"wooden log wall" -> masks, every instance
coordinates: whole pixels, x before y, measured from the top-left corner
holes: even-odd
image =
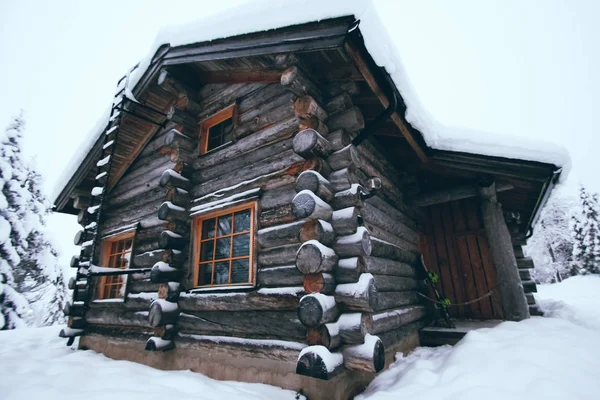
[[[155,330],[148,342],[147,350],[167,350],[176,346],[175,335],[231,335],[251,338],[302,341],[309,345],[298,364],[298,373],[313,376],[323,359],[321,344],[339,360],[322,378],[328,379],[343,368],[373,372],[383,369],[385,348],[396,343],[381,338],[406,337],[393,332],[413,326],[424,318],[424,308],[418,304],[415,265],[418,258],[417,214],[403,203],[401,186],[402,174],[394,169],[369,139],[356,149],[350,142],[364,124],[362,115],[347,92],[325,93],[300,69],[293,67],[283,72],[281,84],[207,85],[191,108],[200,112],[191,119],[182,117],[155,136],[111,193],[101,231],[106,233],[130,223],[140,223],[135,240],[133,267],[152,267],[152,273],[130,277],[125,304],[140,306],[134,313],[146,313],[146,324]],[[258,193],[256,249],[257,288],[225,293],[193,288],[190,226],[194,212],[209,203],[222,205],[256,189]],[[197,122],[235,101],[239,109],[234,143],[198,157]],[[121,312],[113,318],[103,317],[107,324],[139,326],[139,314],[127,324],[130,314]],[[170,82],[169,88],[180,87]]]
[[[307,327],[306,343],[310,346],[303,351],[297,365],[297,373],[327,379],[338,373],[339,368],[377,372],[384,367],[385,347],[397,344],[392,338],[406,337],[407,331],[400,336],[393,333],[410,327],[415,333],[422,324],[426,313],[417,296],[418,283],[414,266],[418,259],[418,213],[403,203],[401,185],[404,175],[389,164],[373,142],[368,140],[358,147],[351,145],[351,140],[364,125],[364,119],[348,93],[340,93],[323,106],[315,98],[305,96],[296,104],[296,111],[314,113],[303,117],[317,117],[326,131],[307,129],[294,136],[293,149],[305,159],[322,158],[327,165],[328,175],[308,171],[299,176],[296,183],[297,194],[292,203],[297,218],[305,219],[304,227],[311,234],[301,239],[302,244],[296,255],[296,266],[304,275],[304,285],[307,295],[301,299],[298,311],[300,322]],[[342,361],[338,367],[326,369],[325,360],[335,359],[339,355]],[[324,357],[322,348],[313,346],[324,346],[331,354]],[[333,231],[332,235],[325,234],[329,229]]]

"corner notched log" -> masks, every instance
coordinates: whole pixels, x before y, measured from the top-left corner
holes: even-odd
[[[190,138],[175,129],[171,129],[166,135],[164,143],[165,147],[175,148],[179,148],[184,150],[190,152],[194,151],[196,146],[195,145]]]
[[[331,272],[338,261],[338,257],[332,249],[315,240],[311,240],[301,245],[296,255],[295,266],[304,274],[311,274],[323,272]]]
[[[320,345],[325,347],[330,350],[334,349],[340,346],[341,340],[337,323],[332,323],[328,324],[325,324],[315,328],[307,328],[306,341],[310,346],[316,345]]]
[[[343,359],[342,355],[338,353],[334,354],[330,353],[324,346],[311,346],[306,348],[300,353],[297,364],[296,371],[297,374],[319,379],[324,380],[329,380],[343,370]]]
[[[348,207],[343,209],[334,211],[332,215],[331,223],[337,235],[350,235],[355,234],[359,226],[362,226],[362,218],[359,211],[357,207]]]
[[[306,129],[296,134],[293,140],[293,148],[295,153],[305,158],[325,157],[332,151],[330,143],[316,131],[312,129]]]
[[[310,170],[301,173],[296,180],[296,191],[299,192],[306,190],[310,191],[314,193],[325,202],[330,202],[333,198],[334,195],[330,185],[329,181],[316,171]]]
[[[326,122],[330,130],[344,129],[347,131],[352,132],[357,131],[363,129],[365,125],[364,118],[362,113],[358,107],[353,107],[329,116],[328,120]]]
[[[331,294],[335,289],[336,282],[334,278],[331,274],[325,273],[318,273],[316,274],[312,274],[304,275],[304,279],[303,283],[306,294],[315,293]]]
[[[168,230],[161,232],[159,239],[159,246],[163,249],[173,249],[180,250],[184,248],[186,244],[186,241],[184,237],[178,234]]]
[[[284,71],[281,76],[281,85],[285,86],[286,88],[299,97],[306,95],[311,95],[321,104],[322,98],[321,91],[319,90],[317,85],[295,66],[292,66]]]
[[[335,238],[335,234],[334,229],[331,224],[325,221],[318,219],[310,219],[305,222],[302,225],[299,232],[299,237],[301,242],[305,242],[311,240],[315,240],[325,245],[330,246],[333,242]]]
[[[371,238],[368,230],[364,227],[359,227],[354,234],[338,237],[333,246],[333,248],[337,254],[342,257],[370,256],[372,249]]]
[[[167,263],[160,261],[155,264],[152,268],[150,275],[151,281],[154,283],[158,283],[175,282],[179,281],[181,275],[181,271],[168,265]]]
[[[298,307],[298,318],[303,325],[307,327],[316,327],[320,325],[332,322],[338,317],[339,311],[337,307],[335,298],[333,296],[329,296],[318,293],[312,293],[301,298]]]
[[[170,302],[165,299],[157,299],[151,304],[148,316],[149,325],[153,327],[162,326],[168,324],[173,324],[177,319],[179,315],[180,311],[177,302]]]
[[[376,336],[368,334],[364,337],[365,343],[357,346],[343,348],[344,366],[350,370],[372,372],[379,372],[385,367],[385,351],[382,341]]]
[[[308,118],[314,116],[322,121],[326,120],[328,116],[327,112],[319,105],[315,99],[310,96],[306,95],[301,97],[296,100],[294,106],[295,114],[299,117],[304,118]]]
[[[171,169],[167,169],[161,176],[159,182],[160,186],[165,187],[169,187],[180,188],[185,190],[189,190],[190,186],[190,181],[182,176],[182,175]]]
[[[145,350],[150,351],[167,351],[175,348],[174,342],[171,340],[165,340],[158,337],[150,337],[146,343]]]
[[[167,201],[162,204],[158,211],[158,218],[163,221],[170,221],[168,222],[177,221],[187,221],[189,214],[183,207],[177,206],[172,203]]]
[[[373,276],[370,274],[362,274],[357,283],[341,284],[336,286],[335,297],[336,302],[342,305],[349,310],[367,311],[372,312],[378,308],[378,298],[375,284]]]
[[[295,216],[299,219],[306,218],[321,219],[326,221],[330,220],[333,211],[331,207],[312,192],[307,190],[303,190],[294,197],[292,204],[292,209]]]

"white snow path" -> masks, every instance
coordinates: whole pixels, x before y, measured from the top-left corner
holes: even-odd
[[[519,323],[505,322],[492,329],[483,329],[471,332],[453,348],[449,346],[434,348],[419,348],[405,358],[398,360],[390,369],[378,376],[358,399],[381,400],[392,399],[431,400],[458,399],[464,400],[517,399],[537,400],[598,399],[600,391],[600,309],[600,277],[593,276],[571,278],[559,284],[538,286],[539,293],[537,297],[541,306],[547,310],[547,318],[535,317]]]
[[[259,399],[269,400],[276,399],[294,399],[296,393],[268,385],[217,381],[200,374],[187,371],[162,371],[131,362],[112,360],[92,351],[77,351],[65,345],[65,339],[57,338],[60,327],[22,329],[0,332],[0,399],[5,400],[33,399],[42,397],[46,400],[103,400],[107,398],[116,399],[139,400],[189,399],[199,400],[226,399],[238,400]]]

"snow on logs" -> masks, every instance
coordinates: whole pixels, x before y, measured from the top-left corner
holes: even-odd
[[[316,240],[309,240],[301,245],[296,254],[295,266],[304,274],[312,274],[324,272],[331,272],[338,261],[338,257],[334,250],[324,245]]]
[[[320,219],[310,219],[303,222],[298,235],[301,242],[306,242],[311,240],[315,240],[329,247],[333,242],[335,238],[335,232],[333,226],[328,222],[324,221]]]
[[[331,353],[325,346],[310,346],[303,349],[298,356],[296,371],[297,374],[324,380],[329,380],[343,370],[343,356],[339,353]]]
[[[175,348],[173,340],[166,340],[159,337],[153,336],[148,339],[145,346],[145,350],[150,351],[167,351]]]
[[[350,235],[342,236],[338,237],[333,246],[336,254],[340,257],[370,256],[372,250],[371,237],[367,229],[361,226],[356,229],[356,232]]]
[[[171,187],[178,188],[186,190],[189,190],[190,186],[190,181],[177,172],[171,169],[167,169],[161,176],[159,183],[161,187]]]
[[[306,190],[311,191],[324,201],[328,202],[332,200],[334,196],[331,186],[328,180],[322,176],[319,172],[312,170],[301,172],[296,181],[296,191],[299,192]]]
[[[305,129],[294,136],[292,145],[295,153],[305,158],[326,157],[332,150],[329,141],[322,136],[316,131],[312,129]]]
[[[337,307],[335,298],[333,296],[329,296],[319,293],[314,293],[312,294],[306,295],[301,298],[298,307],[298,318],[303,325],[307,327],[315,327],[332,322],[339,316],[339,310]]]
[[[296,195],[292,201],[292,210],[297,219],[307,218],[320,219],[327,221],[331,218],[333,212],[332,207],[312,192],[308,190],[303,190],[296,194]]]
[[[150,274],[150,278],[153,283],[178,282],[180,278],[181,271],[178,269],[172,267],[168,264],[162,261],[158,261],[160,262],[155,263],[151,270]]]
[[[165,201],[160,207],[158,211],[158,218],[163,221],[170,221],[168,222],[177,221],[187,221],[189,214],[185,208],[176,205],[169,201]]]
[[[360,277],[358,282],[354,283],[343,284],[337,285],[335,292],[335,301],[343,305],[347,309],[351,310],[370,311],[376,310],[378,305],[377,293],[374,279],[371,274],[362,274]]]
[[[358,371],[379,372],[385,367],[385,350],[382,341],[376,336],[367,333],[364,338],[364,343],[360,345],[347,347],[343,349],[343,362],[346,369]]]
[[[165,249],[173,249],[180,250],[184,248],[186,244],[186,240],[183,236],[169,230],[164,230],[166,231],[161,232],[159,236],[158,243],[160,248]]]
[[[357,207],[347,207],[333,212],[332,217],[331,224],[337,235],[351,235],[357,232],[358,227],[362,226],[363,222],[362,217]]]
[[[148,319],[150,326],[155,327],[162,326],[167,324],[171,324],[175,322],[179,316],[180,311],[177,302],[171,302],[165,299],[157,299],[152,302],[149,310]]]
[[[193,141],[187,136],[182,133],[176,129],[171,129],[166,135],[164,141],[164,146],[170,148],[175,148],[182,149],[189,152],[195,151],[196,147]]]

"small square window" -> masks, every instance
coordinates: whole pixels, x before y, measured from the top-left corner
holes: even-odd
[[[234,104],[226,108],[207,118],[200,123],[200,154],[204,154],[233,141],[234,137],[234,131],[237,117],[235,104]]]
[[[197,218],[194,222],[195,263],[193,287],[209,288],[216,286],[229,286],[254,284],[255,274],[253,269],[254,261],[254,223],[256,202],[251,203],[216,212]]]

